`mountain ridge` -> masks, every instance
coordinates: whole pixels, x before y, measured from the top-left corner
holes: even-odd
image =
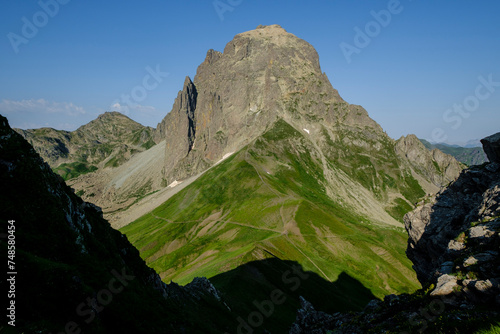
[[[482,164],[489,161],[482,147],[471,147],[455,145],[451,145],[439,143],[431,143],[423,139],[419,139],[429,150],[438,149],[443,152],[449,154],[453,156],[459,161],[469,166]]]
[[[122,164],[136,153],[146,150],[155,145],[153,138],[155,130],[149,127],[145,127],[122,114],[117,112],[107,112],[100,115],[95,119],[73,131],[58,130],[47,128],[28,130],[14,129],[26,139],[54,170],[66,180],[107,167],[116,167]]]

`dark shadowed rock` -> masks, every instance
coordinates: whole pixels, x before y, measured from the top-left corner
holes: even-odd
[[[499,229],[500,223],[500,171],[495,161],[485,166],[476,166],[462,172],[459,178],[448,187],[431,199],[429,203],[420,206],[405,216],[405,226],[409,235],[407,254],[412,262],[418,278],[424,287],[434,283],[435,288],[431,295],[436,296],[456,296],[455,300],[447,299],[452,303],[493,303],[493,296],[500,291],[496,285],[484,283],[498,281],[500,276],[500,261],[498,254],[500,243]],[[489,152],[490,161],[495,156],[491,154],[496,144],[495,135],[484,141],[485,151]],[[480,283],[471,285],[471,281]]]
[[[485,138],[481,140],[482,145],[483,143],[483,148],[490,162],[495,162],[500,163],[500,132]]]

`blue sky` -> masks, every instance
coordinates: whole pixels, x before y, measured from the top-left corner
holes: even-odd
[[[43,0],[6,2],[0,13],[0,113],[8,118],[12,126],[23,128],[50,127],[73,130],[95,118],[106,110],[119,109],[137,122],[154,127],[169,112],[186,75],[193,78],[208,49],[221,50],[238,33],[254,29],[260,24],[279,24],[288,31],[311,43],[318,51],[322,68],[346,102],[364,106],[370,115],[394,138],[411,133],[435,141],[462,142],[483,137],[500,131],[500,2],[491,0],[478,2],[459,0],[426,1],[422,0],[359,1],[345,0],[316,1],[312,2],[285,0],[206,0],[176,1],[156,0],[136,1],[128,0],[112,1]],[[127,106],[124,95],[134,96]]]

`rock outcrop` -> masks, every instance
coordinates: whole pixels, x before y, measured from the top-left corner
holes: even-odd
[[[447,184],[456,179],[463,167],[455,158],[450,155],[444,153],[438,149],[428,150],[420,140],[414,135],[409,135],[398,140],[397,139],[395,147],[396,153],[402,157],[406,158],[415,170],[431,182],[434,186],[439,187]]]
[[[499,293],[500,269],[500,164],[495,156],[500,145],[500,136],[496,135],[483,139],[484,149],[492,163],[481,166],[476,166],[462,172],[459,178],[448,187],[419,207],[405,216],[405,226],[409,235],[407,254],[412,261],[419,280],[425,286],[434,285],[432,296],[446,296],[448,303],[469,303],[474,304],[495,302],[500,303]]]
[[[483,148],[490,162],[495,162],[500,163],[500,132],[485,138],[481,140],[482,145],[483,143]]]

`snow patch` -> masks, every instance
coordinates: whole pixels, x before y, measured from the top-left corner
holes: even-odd
[[[169,183],[168,187],[173,188],[178,185],[182,183],[182,181],[179,181],[175,180],[170,184]]]
[[[311,131],[305,128],[303,130],[309,134],[310,132]]]
[[[235,153],[233,152],[231,152],[226,154],[214,165],[216,165],[220,163],[224,160],[231,156],[231,155]]]

